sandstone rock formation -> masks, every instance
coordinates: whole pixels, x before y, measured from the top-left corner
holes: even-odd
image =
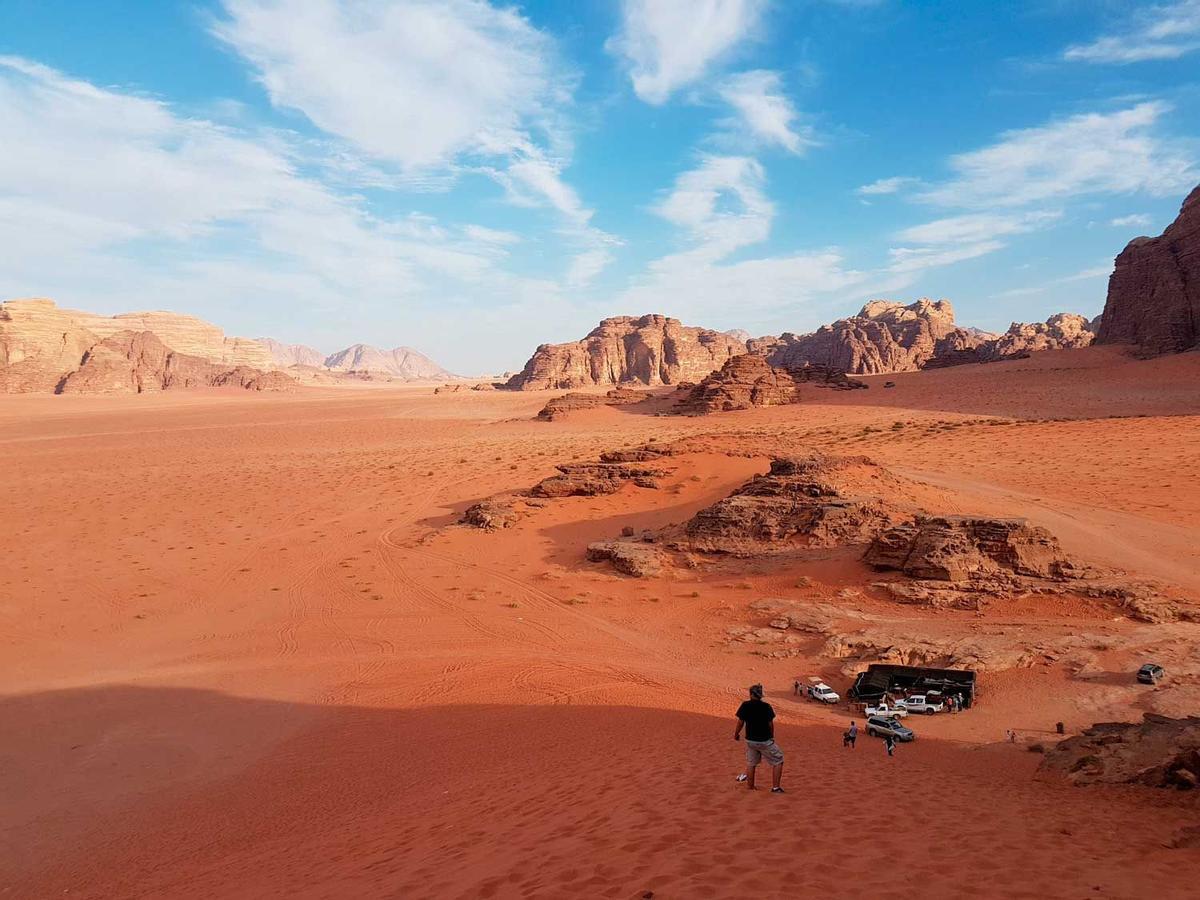
[[[1200,787],[1200,717],[1173,718],[1147,713],[1141,723],[1099,723],[1085,730],[1082,734],[1068,738],[1047,752],[1039,768],[1040,772],[1059,774],[1074,784],[1129,783],[1190,790]]]
[[[601,462],[594,463],[569,463],[556,466],[560,474],[545,479],[530,490],[531,495],[538,497],[593,496],[617,493],[625,483],[631,482],[641,487],[652,488],[658,487],[656,480],[666,473],[661,467],[629,462]]]
[[[651,396],[648,392],[619,387],[609,391],[602,395],[576,392],[572,392],[553,398],[539,411],[536,418],[543,421],[556,421],[564,418],[572,412],[580,410],[598,408],[604,406],[619,406],[643,402]]]
[[[701,415],[717,412],[799,403],[802,399],[801,385],[840,390],[867,388],[865,383],[847,377],[845,372],[818,365],[784,368],[773,367],[761,354],[751,353],[732,357],[719,370],[708,375],[700,383],[688,388],[681,388],[675,412],[684,415]]]
[[[287,390],[295,387],[295,382],[279,371],[265,372],[245,366],[227,366],[217,365],[199,357],[178,353],[167,348],[156,334],[148,331],[136,332],[127,331],[117,333],[99,342],[86,352],[78,369],[67,375],[58,387],[60,393],[102,393],[123,392],[142,393],[181,388],[234,386],[254,390]]]
[[[924,369],[941,368],[964,364],[990,362],[1028,357],[1031,353],[1047,350],[1075,349],[1088,346],[1094,341],[1096,324],[1077,314],[1062,313],[1051,316],[1043,323],[1013,323],[1003,335],[992,337],[972,346],[953,346],[945,341],[940,344],[934,356],[923,364]]]
[[[1114,271],[1110,277],[1107,298],[1096,342],[1103,344],[1126,343],[1136,345],[1144,355],[1156,355],[1183,351],[1200,345],[1200,186],[1187,197],[1177,218],[1158,238],[1140,237],[1130,242],[1116,259]]]
[[[852,374],[874,374],[917,370],[936,353],[940,342],[960,348],[983,342],[979,335],[955,325],[953,306],[946,300],[933,301],[923,298],[909,305],[893,301],[877,300],[867,303],[856,316],[838,320],[807,335],[785,334],[778,338],[752,340],[748,345],[752,351],[764,352],[769,362],[777,367],[798,367],[806,365],[820,365]]]
[[[594,385],[641,384],[651,386],[699,380],[721,366],[731,357],[747,351],[743,340],[715,331],[682,325],[678,320],[659,315],[648,315],[638,318],[625,316],[606,319],[583,340],[570,343],[539,346],[522,371],[506,382],[511,390],[570,389]]]
[[[516,497],[502,496],[488,499],[472,505],[465,510],[459,523],[486,530],[492,531],[510,527],[520,520],[522,514],[517,505]]]
[[[352,371],[383,372],[396,377],[409,380],[452,377],[452,374],[430,359],[417,351],[407,347],[398,347],[391,350],[383,350],[363,344],[355,344],[326,358],[324,362],[325,367],[333,371]]]
[[[826,547],[866,543],[880,531],[905,517],[902,512],[880,497],[847,495],[836,481],[843,471],[857,467],[879,468],[864,457],[846,457],[816,454],[803,458],[779,458],[772,460],[769,473],[753,478],[729,496],[698,512],[684,526],[682,534],[669,542],[676,549],[744,556],[780,551],[798,547]]]
[[[282,367],[303,366],[320,369],[324,367],[326,356],[318,350],[307,345],[295,344],[285,344],[270,338],[259,338],[258,341],[267,347],[275,364]]]
[[[48,299],[6,301],[0,304],[0,392],[38,392],[102,390],[149,390],[158,378],[154,367],[166,359],[157,359],[160,353],[179,357],[161,373],[166,380],[162,387],[182,386],[191,382],[190,372],[205,369],[197,381],[208,384],[208,379],[242,370],[235,380],[249,383],[275,367],[267,348],[255,341],[226,337],[220,329],[195,317],[165,312],[132,313],[109,317],[60,308]],[[258,386],[274,390],[294,383],[290,378],[258,380]],[[131,337],[151,333],[158,346],[147,339]]]
[[[588,561],[607,561],[620,572],[635,577],[652,577],[662,573],[663,559],[660,553],[655,547],[631,541],[614,540],[593,543],[588,546],[586,553]]]
[[[893,527],[879,534],[864,553],[863,561],[877,568],[898,570],[912,578],[956,582],[1011,576],[1055,579],[1075,576],[1078,568],[1063,552],[1054,536],[1044,528],[1032,526],[1025,520],[962,516],[927,516]]]

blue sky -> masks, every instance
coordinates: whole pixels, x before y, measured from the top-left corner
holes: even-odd
[[[876,0],[589,0],[508,4],[469,0],[218,0],[191,3],[46,0],[5,0],[0,12],[0,296],[51,296],[66,305],[104,312],[158,307],[202,315],[234,334],[274,337],[331,351],[353,342],[414,346],[464,374],[518,367],[537,343],[579,338],[603,316],[660,312],[711,328],[801,332],[854,311],[868,298],[948,297],[964,323],[997,330],[1059,311],[1100,312],[1112,259],[1132,236],[1159,233],[1200,178],[1200,0],[1140,4],[1043,0],[1019,3]]]

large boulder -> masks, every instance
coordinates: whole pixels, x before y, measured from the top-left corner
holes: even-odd
[[[506,386],[513,390],[570,389],[594,385],[638,384],[652,386],[699,380],[724,364],[728,358],[747,352],[745,342],[736,337],[707,329],[684,326],[679,320],[660,315],[647,315],[638,318],[625,316],[606,319],[582,340],[563,344],[544,344],[539,346],[522,371],[509,379]]]
[[[966,516],[926,516],[882,531],[872,542],[864,555],[864,561],[875,568],[898,570],[913,578],[937,581],[961,582],[1005,576],[1014,576],[1051,579],[1070,577],[1077,567],[1064,553],[1053,535],[1044,528],[1030,525],[1025,519]]]
[[[1146,713],[1141,723],[1099,723],[1061,742],[1047,753],[1040,766],[1040,772],[1057,774],[1076,784],[1108,783],[1134,783],[1157,787],[1170,787],[1189,790],[1200,787],[1200,717],[1191,716],[1179,719]]]
[[[569,463],[556,466],[559,474],[545,479],[530,489],[530,495],[537,497],[554,498],[572,496],[596,496],[616,493],[625,484],[631,482],[639,486],[652,488],[657,486],[656,480],[666,474],[661,468],[636,463],[616,462],[598,462],[594,463]]]
[[[663,565],[662,555],[654,546],[629,541],[614,540],[593,543],[588,546],[586,553],[588,560],[599,562],[607,561],[618,571],[634,577],[652,577],[661,573]]]
[[[1109,281],[1108,294],[1097,337],[1097,344],[1135,344],[1144,355],[1157,355],[1188,350],[1200,344],[1200,187],[1196,187],[1186,199],[1176,220],[1158,238],[1139,237],[1130,242],[1117,258]]]
[[[802,386],[840,390],[866,389],[866,384],[848,377],[844,371],[818,365],[807,365],[796,367],[774,367],[761,354],[751,353],[730,358],[718,371],[709,374],[699,384],[681,389],[674,412],[685,415],[702,415],[716,412],[800,403],[803,398]]]

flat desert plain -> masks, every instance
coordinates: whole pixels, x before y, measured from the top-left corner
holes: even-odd
[[[1196,794],[1122,785],[1077,787],[1038,774],[1032,744],[1106,720],[1138,720],[1146,710],[1182,715],[1200,708],[1199,624],[1136,622],[1102,603],[1039,595],[968,612],[899,604],[882,597],[858,557],[842,554],[708,562],[635,579],[584,558],[587,543],[682,521],[766,469],[772,456],[815,452],[864,454],[906,479],[931,510],[1025,516],[1053,531],[1073,557],[1200,596],[1200,353],[1136,362],[1111,347],[866,380],[870,391],[818,391],[804,404],[684,419],[602,407],[549,423],[532,419],[550,394],[464,391],[434,396],[432,388],[308,389],[282,396],[211,392],[153,396],[0,398],[0,498],[6,522],[0,590],[0,897],[862,897],[1197,897],[1200,873]],[[921,719],[919,740],[888,756],[875,738],[843,750],[840,734],[856,710],[801,702],[792,681],[819,675],[845,694],[848,662],[802,643],[786,656],[735,636],[764,625],[763,598],[819,604],[857,629],[864,621],[941,641],[974,634],[1028,658],[982,675],[975,709]],[[508,529],[488,532],[454,524],[472,502],[536,484],[561,464],[648,442],[686,445],[661,487],[547,501]],[[786,755],[783,796],[738,785],[744,747],[732,740],[735,708],[757,681],[778,713],[777,738]],[[1086,677],[1043,648],[1082,634],[1104,635],[1106,650]],[[1179,674],[1160,687],[1137,685],[1131,675],[1150,646]]]

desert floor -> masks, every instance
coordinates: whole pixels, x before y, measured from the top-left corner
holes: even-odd
[[[845,693],[843,660],[767,657],[727,637],[730,626],[763,623],[748,604],[765,597],[811,597],[936,633],[988,629],[1016,644],[1062,633],[1147,634],[1183,656],[1199,647],[1200,625],[1144,626],[1096,605],[1034,600],[977,613],[902,607],[872,596],[869,573],[849,558],[726,563],[639,581],[583,559],[587,542],[682,520],[766,467],[770,455],[815,449],[865,454],[913,480],[937,510],[1025,515],[1053,530],[1071,553],[1200,595],[1200,353],[1138,363],[1109,348],[869,380],[870,391],[820,392],[804,405],[685,419],[602,408],[550,424],[531,420],[549,395],[407,389],[309,389],[283,396],[207,393],[137,397],[0,397],[0,503],[6,523],[0,584],[0,897],[736,897],[1197,897],[1200,848],[1171,846],[1200,816],[1196,798],[1146,788],[1069,786],[1037,777],[1031,743],[1099,720],[1200,709],[1200,678],[1180,677],[1156,689],[1133,684],[1138,648],[1114,655],[1101,677],[1073,678],[1051,659],[982,677],[977,708],[920,722],[920,739],[888,758],[876,739],[841,748],[849,707],[821,709],[792,697],[792,678],[820,674]],[[560,463],[639,443],[684,439],[702,448],[681,458],[665,489],[555,501],[510,529],[492,534],[452,525],[471,501],[536,483]],[[765,682],[787,759],[782,797],[736,784],[744,747],[732,741],[735,708],[752,681]]]

